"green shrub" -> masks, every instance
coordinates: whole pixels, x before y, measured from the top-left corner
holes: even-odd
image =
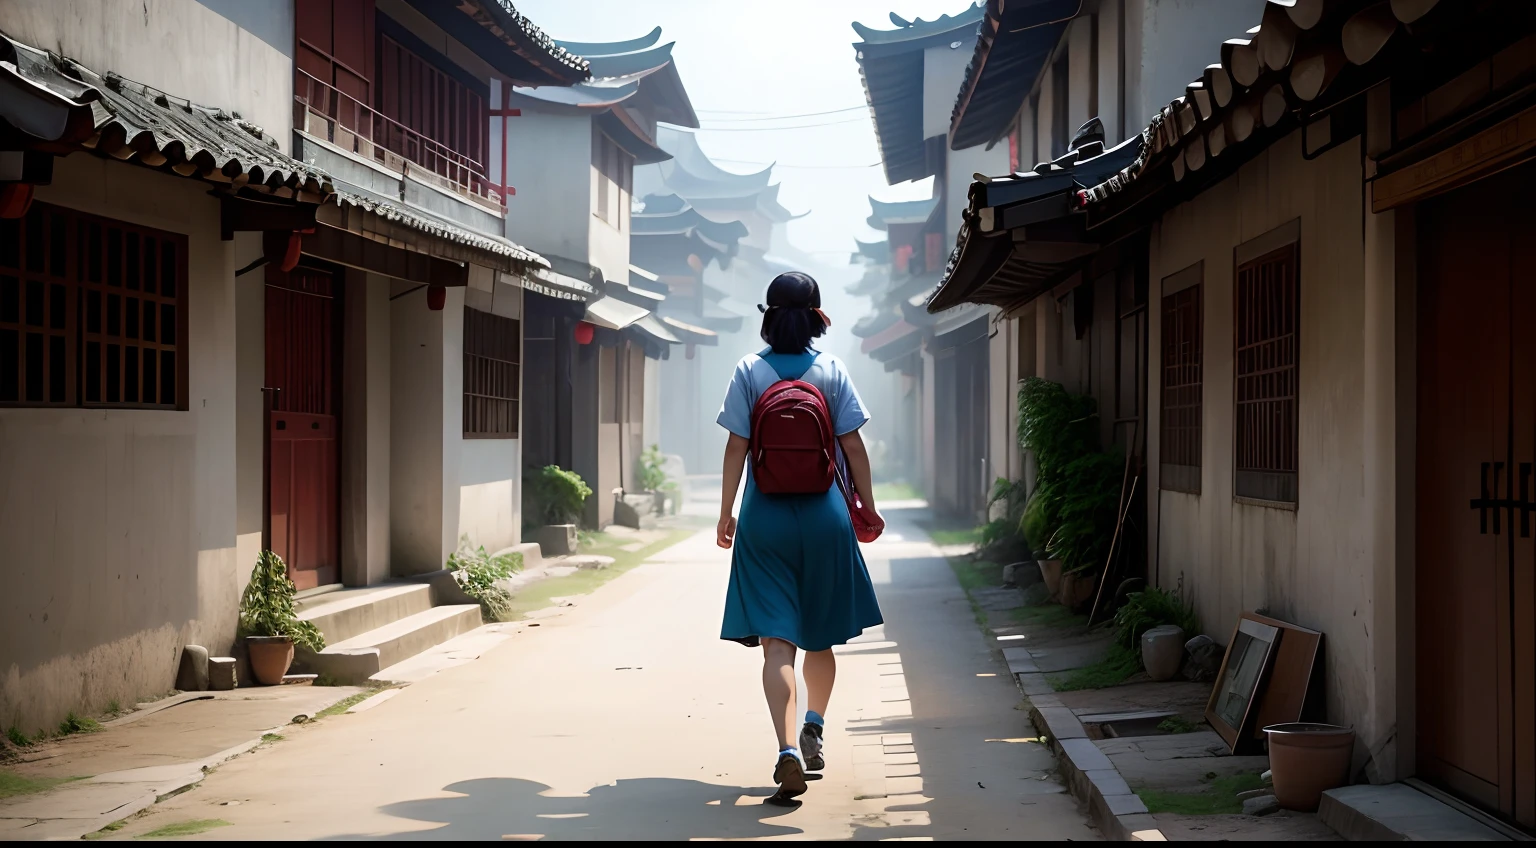
[[[239,613],[239,636],[287,637],[296,644],[317,653],[325,648],[325,638],[312,623],[298,619],[294,603],[297,589],[288,576],[286,564],[273,551],[263,551],[259,556],[250,581],[241,598]]]
[[[1018,397],[1020,447],[1034,455],[1037,469],[1035,490],[1018,515],[1018,525],[1031,549],[1039,556],[1056,556],[1048,551],[1064,519],[1062,512],[1068,496],[1074,494],[1082,479],[1070,479],[1094,468],[1073,467],[1075,463],[1098,452],[1095,403],[1092,398],[1070,394],[1059,384],[1037,377],[1022,381]],[[1060,542],[1068,550],[1081,551],[1074,530]],[[1077,518],[1083,517],[1079,508]]]
[[[498,581],[509,578],[523,568],[522,553],[515,552],[491,556],[482,545],[476,549],[469,548],[467,537],[462,542],[460,550],[448,557],[447,566],[459,587],[481,605],[483,618],[489,621],[501,621],[509,617],[513,598],[507,590],[498,585]]]
[[[1080,572],[1096,569],[1104,565],[1117,521],[1124,462],[1117,452],[1085,454],[1067,465],[1060,480],[1053,485],[1052,491],[1061,493],[1055,504],[1055,527],[1046,546],[1047,555],[1062,562],[1064,571]]]
[[[528,470],[524,477],[524,488],[525,516],[531,516],[529,523],[534,526],[567,524],[578,523],[586,500],[593,492],[577,473],[550,465]]]
[[[1149,588],[1129,595],[1126,604],[1115,614],[1116,642],[1129,649],[1137,650],[1142,634],[1154,627],[1170,624],[1180,627],[1189,638],[1199,633],[1199,622],[1191,606],[1182,601],[1181,592],[1172,592],[1159,588]]]
[[[654,492],[663,490],[669,480],[663,468],[665,459],[658,446],[653,444],[643,452],[639,460],[639,480],[642,491]]]

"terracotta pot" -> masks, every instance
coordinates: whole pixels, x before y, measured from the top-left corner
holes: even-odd
[[[264,685],[279,685],[290,668],[295,653],[293,641],[287,637],[265,637],[247,636],[246,640],[252,675],[256,681]]]
[[[1058,560],[1041,559],[1037,561],[1044,582],[1052,598],[1056,598],[1060,589],[1062,574],[1062,563]]]
[[[1076,610],[1092,600],[1097,586],[1097,576],[1083,573],[1068,573],[1062,575],[1058,595],[1058,599],[1061,604],[1069,609]]]
[[[1324,791],[1346,785],[1349,777],[1355,733],[1351,727],[1314,723],[1286,723],[1264,727],[1269,746],[1269,755],[1275,795],[1280,806],[1290,810],[1308,812],[1317,811]]]

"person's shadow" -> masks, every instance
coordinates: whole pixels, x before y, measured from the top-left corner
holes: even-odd
[[[655,840],[685,840],[699,838],[749,838],[801,834],[800,828],[763,821],[793,812],[793,808],[761,804],[762,789],[715,785],[693,780],[662,778],[631,779],[591,788],[585,797],[546,796],[549,787],[534,781],[514,778],[487,778],[457,782],[444,788],[460,797],[413,800],[386,805],[380,811],[399,818],[443,825],[437,828],[384,835],[362,834],[335,837],[339,839],[434,840],[495,840],[507,837],[600,841]],[[744,795],[753,796],[739,806],[736,801]]]

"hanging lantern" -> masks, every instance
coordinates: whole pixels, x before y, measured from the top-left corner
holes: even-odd
[[[585,321],[579,321],[574,328],[574,335],[575,339],[579,345],[586,345],[591,344],[595,336],[595,325]]]
[[[446,287],[439,285],[429,285],[427,291],[427,301],[429,309],[433,311],[440,311],[444,309],[446,301]]]

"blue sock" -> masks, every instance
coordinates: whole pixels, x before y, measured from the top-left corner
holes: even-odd
[[[807,710],[805,717],[805,723],[815,724],[820,726],[824,726],[826,722],[822,715],[813,710]]]
[[[785,754],[797,751],[797,747],[792,745],[787,746],[783,746],[778,754],[781,756]]]

